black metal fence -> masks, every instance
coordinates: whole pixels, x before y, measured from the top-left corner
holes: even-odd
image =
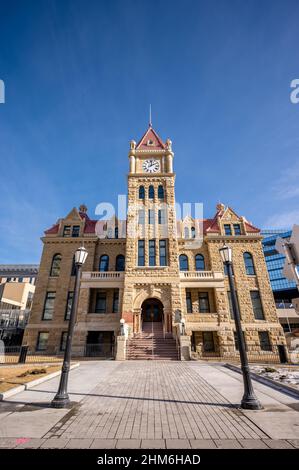
[[[114,343],[98,343],[96,344],[86,344],[85,347],[84,356],[89,357],[97,357],[109,359],[114,358],[114,349],[115,351]]]

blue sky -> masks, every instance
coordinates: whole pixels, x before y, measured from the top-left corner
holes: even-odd
[[[298,130],[299,106],[290,102],[290,82],[299,76],[298,46],[299,40],[299,4],[297,0],[218,0],[212,1],[188,0],[181,1],[155,0],[57,0],[0,0],[0,79],[4,80],[6,88],[6,104],[0,104],[0,152],[1,166],[0,205],[0,263],[39,262],[41,250],[40,235],[71,208],[85,202],[92,217],[97,203],[104,201],[115,202],[117,195],[126,193],[127,154],[130,140],[139,138],[147,128],[149,103],[152,104],[154,127],[163,139],[171,137],[175,151],[176,197],[179,202],[204,202],[204,217],[213,217],[217,201],[230,205],[239,213],[260,227],[280,226],[286,227],[299,220],[299,135]]]

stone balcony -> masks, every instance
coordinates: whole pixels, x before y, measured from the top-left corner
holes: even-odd
[[[198,287],[196,288],[205,287],[224,287],[224,275],[222,272],[208,271],[180,271],[180,280],[183,284],[184,287]]]
[[[124,272],[120,272],[112,271],[102,272],[97,271],[93,272],[83,272],[81,280],[81,288],[106,288],[104,287],[111,288],[118,288],[122,287],[124,280]]]

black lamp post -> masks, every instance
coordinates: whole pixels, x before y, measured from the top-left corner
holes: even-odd
[[[76,250],[75,255],[76,276],[75,281],[74,295],[71,310],[70,318],[68,328],[66,345],[59,386],[57,393],[51,403],[51,406],[55,408],[62,408],[66,407],[70,403],[69,396],[67,392],[68,379],[70,367],[71,353],[72,341],[74,328],[77,314],[77,310],[79,297],[80,283],[81,273],[82,267],[86,260],[88,253],[84,247],[81,247]]]
[[[242,409],[258,410],[262,409],[262,405],[257,398],[254,392],[252,384],[245,345],[241,324],[239,310],[236,295],[232,271],[232,249],[225,245],[219,250],[223,262],[227,269],[228,278],[229,282],[231,297],[232,308],[234,317],[238,342],[240,356],[242,375],[243,373],[244,393],[241,404]]]

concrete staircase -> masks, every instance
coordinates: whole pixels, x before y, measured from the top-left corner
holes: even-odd
[[[164,338],[162,322],[143,322],[142,332],[129,339],[127,350],[127,359],[132,360],[178,360],[178,353],[175,340],[172,338]]]

